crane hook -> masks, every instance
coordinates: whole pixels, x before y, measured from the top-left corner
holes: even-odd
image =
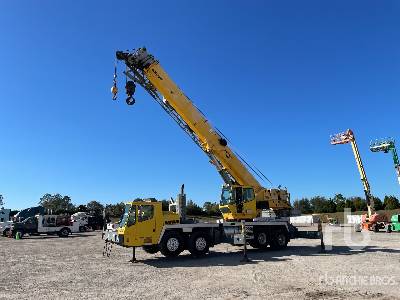
[[[116,64],[114,70],[113,82],[113,86],[111,87],[112,99],[113,100],[117,100],[117,97],[118,91],[116,77],[117,79],[117,69]]]
[[[125,86],[126,90],[126,93],[128,97],[126,99],[126,103],[129,105],[133,105],[135,103],[135,99],[133,98],[134,92],[135,94],[136,87],[135,83],[132,81],[127,81]]]

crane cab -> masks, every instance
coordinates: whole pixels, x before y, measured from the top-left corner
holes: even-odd
[[[162,211],[162,202],[140,201],[134,201],[126,204],[124,213],[120,221],[118,231],[118,241],[121,246],[130,247],[134,247],[148,245],[153,245],[158,243],[159,237],[163,227],[166,224],[172,224],[179,223],[179,215],[173,212]]]
[[[257,212],[255,192],[253,187],[249,187],[237,185],[230,186],[223,186],[221,196],[220,205],[219,207],[222,214],[224,220],[251,220],[257,216]]]

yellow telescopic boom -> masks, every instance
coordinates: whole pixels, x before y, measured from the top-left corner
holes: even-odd
[[[254,198],[260,201],[268,202],[267,208],[278,210],[290,208],[287,190],[266,190],[249,170],[248,167],[261,178],[267,178],[259,171],[254,169],[229,147],[226,139],[223,134],[213,127],[203,114],[172,80],[153,56],[149,54],[145,48],[140,48],[132,52],[124,52],[118,51],[116,55],[118,60],[124,61],[127,67],[125,74],[130,80],[126,85],[127,98],[126,102],[131,105],[135,102],[133,95],[137,84],[141,85],[162,107],[207,155],[222,177],[226,185],[230,187],[230,192],[232,196],[232,202],[236,202],[236,208],[241,207],[238,211],[233,212],[231,207],[226,210],[233,215],[226,218],[235,219],[252,218],[257,216],[257,209],[262,206],[244,208],[243,203]],[[234,188],[236,186],[243,187],[240,191]],[[249,191],[244,187],[251,187],[253,191]],[[111,92],[118,91],[114,87]]]

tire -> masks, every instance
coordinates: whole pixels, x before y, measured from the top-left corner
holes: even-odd
[[[80,226],[79,228],[79,232],[86,232],[86,230],[85,226]]]
[[[160,247],[157,245],[151,245],[149,246],[144,246],[142,247],[145,252],[150,254],[154,254],[160,251]]]
[[[59,234],[58,232],[59,237],[63,237],[64,238],[68,237],[70,232],[68,228],[62,228],[59,232]]]
[[[175,231],[166,231],[161,241],[160,246],[160,252],[166,257],[175,257],[179,255],[184,249],[184,240],[180,233]]]
[[[269,243],[268,238],[268,236],[266,232],[261,231],[255,233],[254,240],[250,241],[249,244],[254,248],[263,249],[267,248]]]
[[[386,232],[389,233],[393,232],[392,231],[392,227],[389,223],[386,228]]]
[[[188,249],[191,254],[196,257],[200,257],[205,255],[209,252],[210,242],[210,237],[207,233],[203,232],[196,232],[192,234],[191,235],[188,242]]]
[[[270,245],[272,249],[276,250],[280,250],[286,248],[288,243],[288,239],[287,235],[283,232],[281,231],[279,231],[272,235],[271,243]]]

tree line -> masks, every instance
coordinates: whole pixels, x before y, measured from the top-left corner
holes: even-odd
[[[94,200],[91,201],[86,204],[74,205],[70,196],[58,194],[51,194],[47,193],[40,198],[38,205],[43,206],[47,212],[50,212],[54,214],[73,214],[77,212],[86,212],[95,216],[102,216],[104,210],[107,217],[118,218],[123,215],[125,206],[124,202],[113,204],[103,204],[98,201]],[[191,200],[187,200],[187,215],[200,216],[220,216],[218,205],[218,203],[207,202],[201,207]],[[167,200],[161,200],[163,210],[168,212],[170,202]],[[150,200],[148,201],[158,201],[154,198],[145,199],[137,198],[132,201]],[[10,212],[14,216],[18,211],[17,210]],[[3,201],[1,196],[0,200]]]
[[[74,205],[70,197],[66,195],[56,194],[51,194],[47,193],[41,197],[38,204],[42,206],[47,210],[55,214],[72,214],[78,212],[86,212],[95,216],[102,216],[104,210],[107,217],[119,218],[124,212],[125,202],[113,204],[103,204],[94,200],[82,205]],[[357,196],[345,198],[342,194],[337,194],[332,198],[327,198],[323,196],[317,196],[310,198],[304,198],[296,200],[292,203],[294,209],[299,210],[302,214],[321,213],[328,213],[343,212],[345,208],[350,208],[352,212],[359,211],[367,211],[367,205],[365,199]],[[192,200],[188,200],[186,211],[187,215],[192,216],[219,217],[221,216],[218,203],[207,201],[201,206],[197,204]],[[383,202],[379,197],[373,197],[375,210],[391,210],[400,208],[399,199],[394,196],[388,195],[383,198]],[[164,211],[168,211],[170,202],[167,200],[160,200]],[[152,201],[158,201],[154,198],[145,199],[137,198],[133,201],[147,200]],[[0,207],[4,202],[3,198],[0,194]],[[11,211],[12,216],[19,211]]]
[[[341,194],[337,194],[332,198],[327,198],[323,196],[317,196],[310,198],[304,198],[293,201],[293,207],[298,210],[303,214],[320,213],[328,213],[343,212],[345,208],[349,208],[352,212],[359,211],[367,211],[367,204],[365,199],[357,196],[351,197],[345,197]],[[379,197],[372,197],[374,202],[374,206],[375,210],[391,210],[400,208],[399,198],[398,200],[395,196],[387,195],[383,198],[383,202]]]

